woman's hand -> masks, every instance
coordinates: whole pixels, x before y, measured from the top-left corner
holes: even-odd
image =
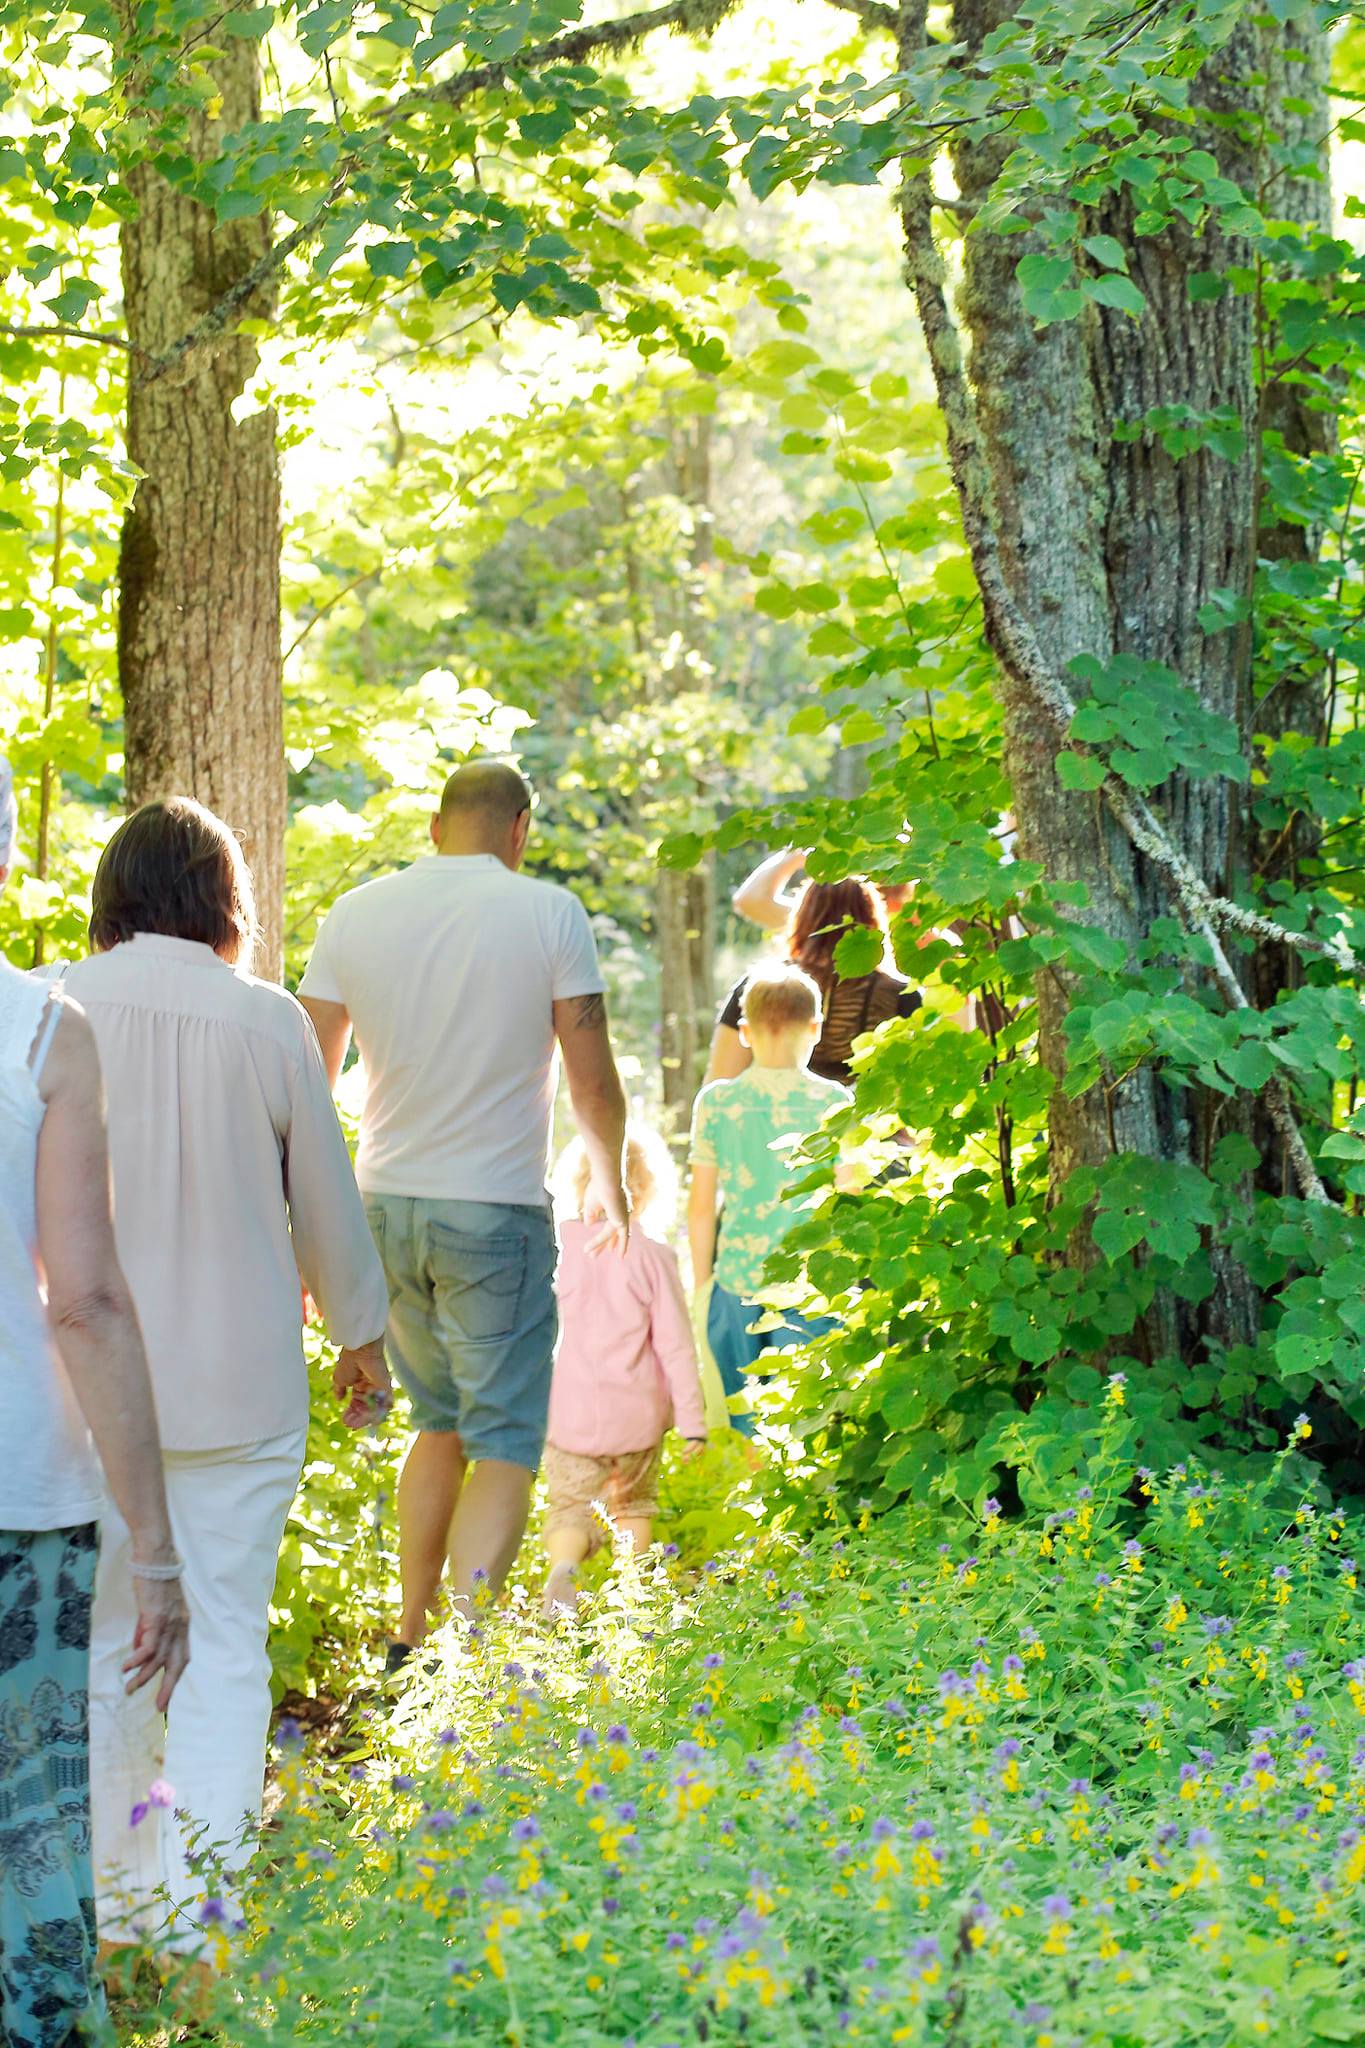
[[[156,1698],[157,1711],[164,1714],[189,1659],[189,1617],[182,1585],[179,1580],[147,1580],[134,1576],[133,1582],[139,1617],[131,1651],[123,1664],[126,1692],[132,1695],[162,1674]]]
[[[364,1427],[380,1420],[387,1414],[392,1403],[392,1383],[384,1352],[383,1338],[379,1338],[359,1347],[340,1350],[333,1375],[333,1392],[337,1399],[347,1402],[342,1419],[346,1426],[353,1429]]]

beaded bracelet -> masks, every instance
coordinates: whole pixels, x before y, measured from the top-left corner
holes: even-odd
[[[180,1579],[184,1572],[184,1563],[178,1561],[174,1564],[160,1565],[133,1562],[130,1567],[132,1577],[155,1582],[170,1582]]]

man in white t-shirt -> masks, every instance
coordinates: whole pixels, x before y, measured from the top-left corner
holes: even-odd
[[[600,1249],[623,1250],[629,1228],[621,1165],[627,1107],[610,1044],[602,979],[588,916],[568,890],[522,875],[533,797],[525,778],[504,762],[467,763],[450,777],[431,829],[436,854],[342,896],[322,924],[300,991],[335,1083],[353,1030],[367,1077],[357,1172],[388,1279],[390,1362],[411,1399],[418,1434],[404,1466],[398,1498],[404,1607],[389,1665],[397,1669],[425,1633],[447,1564],[455,1600],[465,1603],[480,1576],[500,1587],[519,1550],[544,1437],[556,1331],[554,1234],[545,1178],[560,1052],[604,1219]]]

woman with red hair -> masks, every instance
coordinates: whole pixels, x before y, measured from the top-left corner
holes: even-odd
[[[812,1072],[848,1087],[852,1084],[851,1061],[855,1041],[891,1018],[911,1016],[923,1003],[920,993],[884,964],[862,975],[841,977],[834,961],[839,942],[848,932],[861,927],[878,933],[887,949],[886,904],[877,888],[860,877],[833,883],[808,882],[790,909],[785,948],[787,958],[814,979],[823,997],[822,1033],[809,1063]],[[707,1080],[735,1078],[750,1065],[751,1056],[739,1033],[746,978],[735,985],[721,1012],[714,1035]]]

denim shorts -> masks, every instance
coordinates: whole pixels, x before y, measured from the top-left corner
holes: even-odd
[[[389,1297],[388,1352],[394,1375],[411,1400],[414,1427],[428,1433],[457,1433],[469,1460],[494,1459],[536,1470],[543,1450],[557,1328],[554,1282],[557,1252],[550,1211],[537,1207],[367,1193],[366,1215],[386,1273]]]
[[[753,1370],[768,1351],[789,1348],[827,1333],[836,1326],[832,1318],[809,1318],[794,1310],[786,1311],[780,1326],[760,1331],[751,1327],[769,1314],[761,1305],[742,1298],[716,1281],[712,1284],[707,1314],[707,1339],[728,1400],[747,1392],[755,1382],[761,1383],[766,1376]],[[751,1412],[731,1410],[731,1426],[748,1436],[754,1432],[754,1417]]]

